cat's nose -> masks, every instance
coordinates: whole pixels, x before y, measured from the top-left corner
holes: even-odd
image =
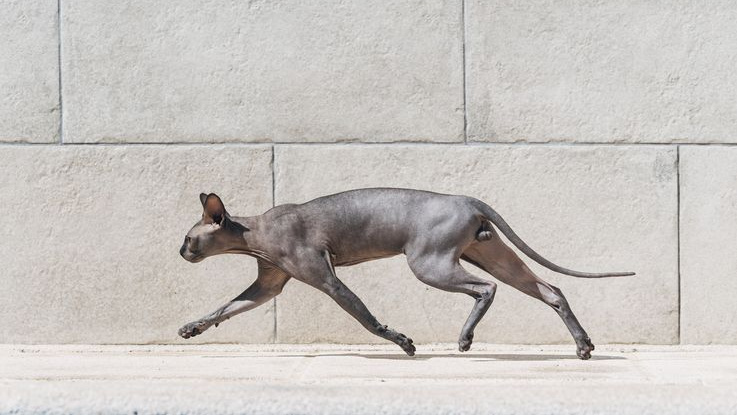
[[[184,255],[186,250],[186,246],[184,243],[181,247],[179,252],[182,257],[184,257]]]

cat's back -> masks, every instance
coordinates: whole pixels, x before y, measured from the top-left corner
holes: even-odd
[[[467,197],[435,193],[421,190],[394,188],[366,188],[343,192],[318,198],[294,207],[302,220],[319,228],[331,229],[342,232],[357,230],[368,232],[398,232],[402,228],[415,228],[443,221],[447,217],[465,209]]]
[[[311,210],[349,213],[353,211],[384,211],[389,209],[398,210],[405,210],[412,207],[416,208],[429,201],[447,200],[458,196],[443,194],[422,190],[399,188],[388,188],[377,187],[356,189],[319,197],[299,205],[306,210]]]

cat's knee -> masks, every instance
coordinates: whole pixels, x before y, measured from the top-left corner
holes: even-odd
[[[561,290],[553,286],[548,286],[549,290],[543,295],[543,299],[545,303],[559,312],[564,310],[568,308],[568,304],[566,299]]]
[[[485,284],[479,286],[478,292],[482,301],[493,301],[497,288],[497,284],[490,281]]]

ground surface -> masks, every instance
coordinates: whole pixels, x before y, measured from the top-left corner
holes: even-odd
[[[737,347],[599,346],[590,361],[577,360],[574,346],[513,346],[475,345],[471,352],[460,354],[449,345],[419,346],[415,358],[405,357],[397,347],[357,346],[233,346],[32,346],[0,345],[0,413],[89,414],[95,413],[166,414],[453,414],[737,414]]]

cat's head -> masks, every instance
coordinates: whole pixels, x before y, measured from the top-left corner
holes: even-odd
[[[195,263],[201,261],[209,256],[231,252],[242,240],[242,233],[246,230],[244,226],[232,220],[220,198],[214,193],[207,194],[203,193],[199,197],[203,207],[202,217],[190,230],[187,234],[179,253],[185,260]]]

